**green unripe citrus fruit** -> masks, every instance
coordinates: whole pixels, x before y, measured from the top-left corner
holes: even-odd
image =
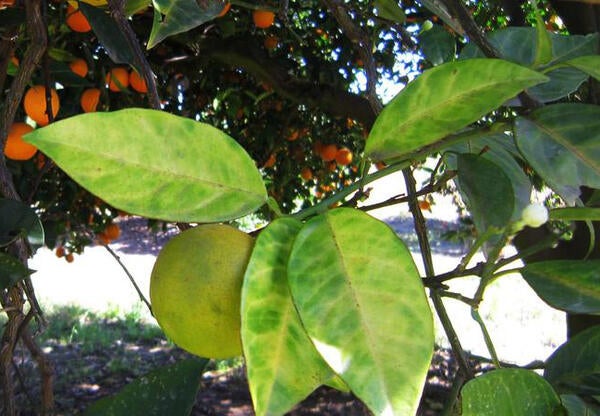
[[[164,332],[175,344],[192,353],[206,358],[225,358],[241,355],[240,314],[241,290],[245,271],[255,240],[248,235],[230,226],[214,224],[206,224],[187,230],[171,239],[159,253],[151,274],[150,295],[154,315]]]

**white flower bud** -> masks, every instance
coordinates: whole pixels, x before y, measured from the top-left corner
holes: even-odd
[[[548,221],[549,215],[547,208],[541,204],[531,204],[523,209],[522,214],[522,222],[526,225],[535,228],[539,227]]]

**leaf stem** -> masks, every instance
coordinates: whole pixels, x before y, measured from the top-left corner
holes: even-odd
[[[153,313],[151,305],[144,295],[131,274],[127,268],[123,263],[120,258],[109,246],[110,245],[105,244],[104,247],[113,257],[118,263],[124,271],[127,276],[134,287],[141,301],[144,302],[151,314],[153,315]]]
[[[501,365],[497,355],[496,350],[486,326],[479,312],[477,307],[473,307],[471,310],[471,315],[474,320],[478,323],[482,332],[486,346],[490,354],[493,363],[496,368],[501,368]]]

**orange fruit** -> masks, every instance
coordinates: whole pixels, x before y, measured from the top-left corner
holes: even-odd
[[[120,229],[118,225],[114,223],[112,223],[108,225],[104,231],[104,233],[108,239],[112,241],[117,239],[120,235]]]
[[[322,160],[326,162],[332,161],[337,158],[336,157],[338,150],[337,146],[334,144],[330,144],[326,145],[323,145],[320,152],[320,157],[321,155]]]
[[[147,85],[145,80],[137,71],[133,70],[129,73],[129,83],[132,88],[136,91],[142,93],[146,93],[148,89],[147,90]]]
[[[67,8],[67,12],[66,23],[71,30],[75,32],[84,33],[91,31],[91,26],[89,22],[83,13],[78,9],[69,4]]]
[[[58,258],[64,257],[65,253],[64,247],[60,246],[56,248],[55,253]]]
[[[69,66],[72,72],[81,77],[86,77],[88,73],[88,65],[87,63],[84,59],[78,58],[70,62]]]
[[[270,35],[266,37],[264,41],[264,45],[267,50],[273,50],[278,47],[279,41],[276,35]]]
[[[15,0],[0,0],[0,9],[1,9],[14,6],[15,2]]]
[[[84,90],[80,98],[80,105],[84,112],[95,112],[99,103],[101,93],[100,89],[96,88],[91,88]]]
[[[27,160],[33,157],[37,151],[36,147],[22,140],[22,136],[34,130],[32,127],[25,123],[17,122],[10,127],[7,138],[4,153],[7,158],[14,160]]]
[[[226,15],[230,9],[231,8],[231,4],[229,2],[225,4],[225,5],[221,11],[217,16],[218,17],[222,17]]]
[[[103,245],[108,245],[111,241],[105,233],[106,232],[101,232],[96,235],[98,242]]]
[[[298,130],[294,129],[292,129],[289,134],[287,138],[288,141],[294,141],[298,139],[300,135],[300,133]]]
[[[49,122],[48,115],[46,112],[47,108],[46,101],[46,88],[41,85],[35,85],[28,90],[25,95],[23,100],[23,104],[26,114],[38,124],[45,127]],[[54,89],[51,89],[51,104],[53,117],[56,117],[60,107],[59,97]]]
[[[106,76],[106,82],[108,85],[110,90],[115,92],[119,92],[129,86],[129,72],[125,68],[121,67],[114,67]]]
[[[10,58],[10,62],[12,62],[12,64],[16,67],[18,67],[20,62],[19,63],[19,59],[15,56],[13,56]]]
[[[276,157],[275,153],[272,153],[267,160],[263,165],[263,168],[270,168],[274,166],[276,162]]]
[[[273,12],[265,10],[255,10],[252,15],[254,24],[258,28],[264,29],[268,28],[274,24],[275,15]]]
[[[348,148],[342,147],[344,148],[339,149],[336,154],[335,159],[338,164],[344,166],[348,165],[352,162],[353,158],[353,153]]]
[[[426,210],[431,212],[431,205],[429,201],[425,200],[419,200],[418,203],[420,209],[422,210]]]
[[[311,169],[307,166],[306,166],[304,167],[303,167],[300,173],[301,178],[306,181],[308,181],[312,179],[313,178],[313,174]]]
[[[70,263],[74,261],[74,257],[72,253],[68,253],[67,255],[66,253],[65,260],[69,263]]]
[[[387,164],[385,162],[381,161],[380,161],[376,163],[376,166],[375,164],[377,170],[381,170],[387,167]]]

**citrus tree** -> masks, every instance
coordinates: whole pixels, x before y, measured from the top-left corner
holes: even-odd
[[[446,414],[493,415],[592,414],[599,411],[600,327],[593,325],[573,336],[544,361],[543,372],[503,365],[478,311],[488,285],[506,273],[502,267],[524,258],[527,264],[517,270],[549,306],[580,317],[600,314],[600,267],[595,239],[600,185],[598,84],[600,63],[596,27],[589,21],[599,7],[546,3],[492,2],[299,1],[261,2],[194,0],[41,2],[28,0],[2,9],[2,140],[5,155],[0,159],[2,202],[1,300],[8,322],[3,332],[0,362],[5,414],[16,414],[11,373],[15,343],[21,338],[40,364],[43,412],[52,410],[51,370],[27,327],[33,318],[43,321],[25,261],[44,242],[68,260],[93,241],[108,243],[120,233],[113,219],[122,212],[179,224],[182,231],[159,254],[151,279],[152,312],[171,340],[202,358],[244,355],[255,412],[259,415],[284,414],[321,384],[352,392],[376,415],[416,414],[433,351],[433,314],[440,319],[460,368],[445,409]],[[88,414],[185,414],[190,412],[205,360],[191,360],[154,372],[88,409]],[[467,254],[449,274],[436,272],[422,210],[427,197],[453,182],[474,224],[475,238]],[[405,243],[386,224],[370,216],[363,202],[373,181],[401,170],[407,191],[386,204],[407,204],[413,217],[425,273],[421,276]],[[466,302],[480,326],[495,370],[475,375],[444,306],[445,297]],[[477,275],[480,283],[474,295],[450,292],[446,281]],[[438,159],[429,182],[418,188],[413,173],[427,157]],[[263,225],[248,235],[232,226],[250,216]],[[556,246],[579,247],[561,260],[550,249]],[[515,240],[520,254],[503,259],[501,250]],[[382,100],[382,87],[402,86],[392,100]],[[552,196],[543,203],[534,201],[541,190]],[[472,265],[471,258],[481,250],[486,260]]]

